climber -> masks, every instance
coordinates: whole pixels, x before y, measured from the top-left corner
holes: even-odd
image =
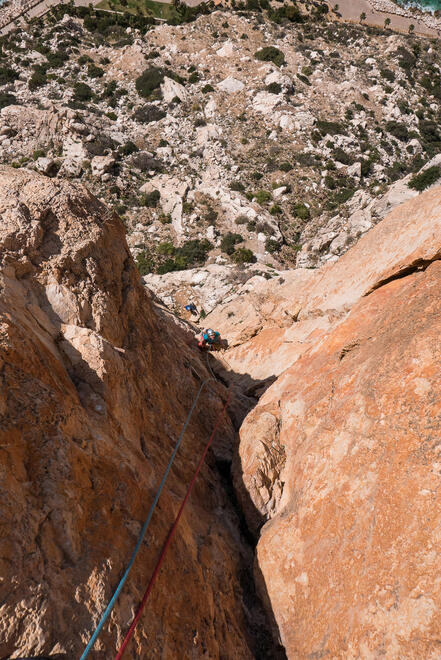
[[[202,350],[206,349],[210,350],[214,350],[221,347],[223,344],[220,333],[217,331],[215,331],[210,328],[203,331],[203,332],[198,342],[198,347]]]
[[[184,306],[186,311],[190,311],[193,315],[197,315],[198,314],[197,309],[194,303],[192,302]]]

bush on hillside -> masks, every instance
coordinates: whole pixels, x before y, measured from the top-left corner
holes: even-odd
[[[69,59],[69,55],[64,51],[57,51],[55,52],[50,52],[46,55],[48,62],[49,68],[58,68],[62,67],[65,62]]]
[[[270,192],[265,190],[261,190],[256,193],[255,198],[256,196],[256,201],[260,204],[262,204],[271,200],[272,196]]]
[[[333,158],[337,161],[343,164],[348,165],[352,164],[353,160],[350,155],[345,152],[341,147],[337,147],[337,148],[333,150],[332,155]]]
[[[93,63],[88,66],[87,75],[92,78],[101,78],[104,74],[104,70]]]
[[[164,72],[160,67],[150,66],[136,79],[135,85],[139,95],[145,98],[149,98],[156,89],[158,89],[164,80]]]
[[[236,244],[244,241],[241,235],[236,233],[229,232],[223,236],[221,243],[221,250],[230,256],[234,253]]]
[[[274,239],[272,238],[268,238],[265,243],[265,250],[271,254],[274,254],[280,250],[280,246],[278,242]]]
[[[276,82],[275,82],[268,84],[266,88],[266,91],[272,94],[280,94],[282,90],[282,88],[280,84]]]
[[[92,58],[86,54],[84,54],[80,56],[77,61],[80,66],[84,65],[85,64],[93,62]]]
[[[9,105],[11,105],[16,104],[17,100],[15,96],[13,94],[7,93],[0,93],[0,109]]]
[[[162,244],[161,250],[171,257],[159,266],[156,271],[159,275],[174,271],[184,270],[193,266],[205,263],[208,253],[213,247],[211,243],[206,239],[201,240],[196,239],[188,241],[178,248],[174,248],[170,243]]]
[[[380,73],[382,77],[386,80],[390,82],[394,82],[395,78],[395,75],[393,71],[389,69],[380,69]]]
[[[415,190],[420,191],[424,190],[433,184],[441,178],[441,166],[432,166],[412,178],[409,183],[409,187]]]
[[[159,191],[155,190],[151,192],[143,195],[142,194],[141,201],[140,199],[142,205],[147,207],[149,208],[153,208],[157,207],[160,200],[160,195]]]
[[[0,85],[4,85],[13,82],[18,79],[19,75],[18,71],[14,70],[7,66],[0,66]]]
[[[145,251],[137,255],[135,262],[139,272],[141,276],[147,275],[153,271],[154,263],[147,257]]]
[[[438,127],[437,123],[431,120],[423,120],[425,119],[419,121],[419,130],[424,141],[427,142],[437,142],[440,140],[440,136]]]
[[[306,220],[310,218],[310,212],[308,208],[305,204],[301,203],[295,203],[292,208],[292,212],[293,216],[299,218],[303,220]]]
[[[166,112],[162,110],[156,106],[151,104],[146,104],[136,109],[133,115],[133,119],[138,122],[147,124],[149,123],[158,121],[166,116]]]
[[[387,131],[399,140],[405,142],[408,140],[409,134],[408,128],[405,124],[395,121],[388,121],[385,127]]]
[[[163,83],[165,75],[170,78],[181,84],[185,84],[185,80],[177,74],[165,68],[161,68],[154,66],[150,66],[135,80],[135,85],[139,95],[145,98],[149,98],[160,86]]]
[[[30,78],[28,82],[28,86],[31,91],[33,91],[42,86],[46,85],[48,81],[46,71],[42,68],[35,68],[34,72]]]
[[[316,125],[318,130],[322,136],[328,135],[345,134],[346,130],[344,125],[337,122],[328,121],[324,120],[317,120]]]
[[[254,57],[258,60],[267,62],[272,61],[276,66],[280,66],[285,63],[285,57],[282,51],[275,47],[271,46],[266,46],[255,53]]]
[[[83,101],[83,102],[92,100],[93,95],[93,91],[87,83],[79,82],[74,85],[73,91],[74,89],[74,100],[79,101]]]
[[[256,261],[256,257],[250,249],[244,248],[238,248],[231,257],[234,262],[238,264],[253,263]]]

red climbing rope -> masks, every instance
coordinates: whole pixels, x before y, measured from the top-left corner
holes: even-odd
[[[162,549],[150,580],[136,613],[120,649],[115,657],[115,660],[120,660],[132,636],[158,575],[166,554],[177,528],[180,519],[197,477],[201,469],[207,453],[213,441],[216,432],[220,425],[222,418],[226,411],[231,395],[230,391],[224,406],[219,415],[215,426],[205,447],[187,491],[179,509],[178,513],[172,526]]]

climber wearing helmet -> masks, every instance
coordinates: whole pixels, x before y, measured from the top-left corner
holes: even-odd
[[[213,329],[209,328],[209,329],[204,330],[199,340],[198,345],[199,348],[202,349],[208,348],[209,350],[217,347],[221,346],[221,336],[219,332],[213,330]]]

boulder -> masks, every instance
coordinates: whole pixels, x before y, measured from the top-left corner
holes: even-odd
[[[37,171],[48,176],[55,176],[59,169],[60,165],[54,159],[46,157],[39,157],[35,162],[35,167]]]
[[[107,156],[97,156],[92,158],[91,162],[92,174],[95,176],[101,176],[106,173],[111,172],[115,165],[115,158],[109,155]]]
[[[221,48],[216,51],[216,55],[220,57],[231,57],[235,54],[236,49],[234,45],[231,41],[226,41]]]
[[[163,83],[161,85],[161,90],[164,101],[168,103],[172,102],[177,96],[181,101],[185,101],[187,97],[187,93],[183,85],[170,78],[166,76]]]
[[[239,80],[238,80],[231,76],[230,76],[216,85],[222,91],[229,93],[233,93],[244,90],[245,84]]]

